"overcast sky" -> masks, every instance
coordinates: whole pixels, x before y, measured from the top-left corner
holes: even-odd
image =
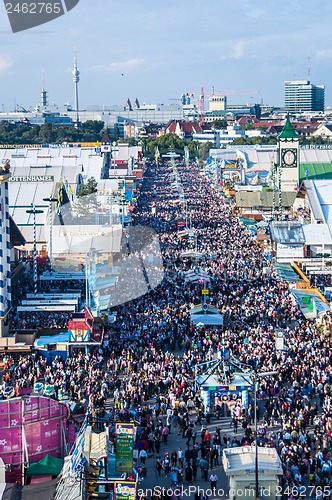
[[[290,79],[308,79],[308,55],[311,59],[311,83],[326,85],[326,105],[332,105],[332,47],[331,34],[332,2],[324,0],[230,0],[123,0],[80,0],[79,4],[64,16],[37,28],[12,35],[3,2],[0,7],[0,103],[6,111],[13,110],[15,102],[26,107],[38,104],[42,83],[42,69],[44,65],[45,85],[50,101],[60,105],[67,101],[73,103],[72,71],[74,47],[76,46],[80,73],[79,96],[81,109],[92,104],[123,105],[129,96],[133,103],[137,96],[140,102],[168,104],[185,92],[199,93],[203,84],[206,93],[216,90],[256,91],[229,97],[231,103],[261,102],[283,106],[283,81]]]

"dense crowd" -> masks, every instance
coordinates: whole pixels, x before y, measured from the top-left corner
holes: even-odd
[[[17,311],[17,306],[21,305],[23,300],[27,298],[27,294],[33,294],[34,290],[34,283],[31,268],[31,261],[21,261],[24,265],[25,271],[20,277],[13,282],[12,291],[12,295],[13,309],[8,313],[9,330],[12,332],[25,330],[60,329],[66,328],[68,322],[72,317],[72,313],[65,311],[45,311],[41,310],[23,311]],[[65,281],[48,279],[38,283],[38,293],[55,294],[74,291],[81,292],[83,298],[85,294],[85,284],[84,280],[76,280],[70,279]],[[38,271],[39,277],[42,273],[46,277],[51,278],[51,274],[49,270],[50,262],[47,260],[42,266],[38,265]]]
[[[222,419],[216,431],[211,434],[205,426],[211,416],[207,413],[217,409],[221,402],[216,396],[216,408],[204,408],[200,394],[194,383],[196,365],[216,358],[225,349],[229,356],[259,372],[278,372],[260,380],[258,415],[260,424],[257,438],[259,446],[273,446],[278,450],[284,469],[283,490],[301,493],[301,488],[309,482],[316,487],[318,498],[328,497],[331,487],[332,375],[331,318],[328,312],[320,324],[304,319],[286,283],[279,278],[271,263],[264,260],[262,249],[209,183],[200,175],[197,167],[172,166],[165,164],[158,167],[151,165],[147,167],[133,218],[135,226],[149,226],[157,232],[165,271],[161,284],[157,286],[160,270],[159,264],[150,262],[147,279],[145,288],[135,290],[136,299],[113,308],[117,321],[107,327],[107,335],[101,349],[88,355],[79,354],[65,361],[57,359],[48,367],[42,359],[32,356],[22,356],[19,361],[7,360],[6,384],[31,384],[42,379],[57,386],[56,398],[67,396],[92,409],[94,414],[112,421],[127,418],[133,411],[140,424],[140,451],[156,452],[158,469],[170,475],[172,460],[183,473],[188,482],[194,481],[198,470],[207,479],[209,470],[219,462],[222,447],[250,444],[255,440],[253,425],[255,411],[252,400],[247,409],[235,404],[230,408],[234,433],[234,439],[222,436]],[[204,326],[194,327],[190,317],[190,308],[202,302],[202,287],[209,288],[209,302],[217,307],[223,316],[223,325],[214,329]],[[176,223],[186,210],[190,211],[198,250],[203,256],[199,262],[182,254],[193,245],[178,232]],[[166,444],[171,425],[186,439],[186,450],[172,450],[166,459],[159,455],[161,443]],[[140,265],[135,260],[135,267],[122,265],[121,278],[117,284],[119,296],[128,297]],[[208,275],[208,282],[186,282],[185,272],[197,266]],[[275,333],[280,328],[284,330],[287,349],[284,353],[275,350]],[[182,184],[187,204],[179,203],[179,191],[169,188],[175,180]],[[151,254],[157,259],[156,246],[145,245],[143,258]],[[114,403],[111,412],[106,415],[105,403],[108,397]],[[243,437],[237,434],[239,426],[243,431]]]
[[[72,314],[70,312],[62,311],[45,311],[21,312],[13,311],[9,320],[9,329],[13,331],[18,330],[26,330],[49,329],[55,328],[56,329],[62,328],[62,329],[67,327],[68,321],[72,318]]]

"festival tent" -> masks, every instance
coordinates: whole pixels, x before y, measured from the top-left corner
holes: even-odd
[[[292,294],[295,298],[297,302],[302,313],[306,319],[315,319],[330,309],[329,303],[324,303],[316,293],[312,290],[305,289],[305,290],[296,289],[292,289]]]
[[[38,476],[58,476],[60,473],[63,467],[64,460],[54,457],[48,454],[43,459],[38,462],[35,462],[31,464],[27,471],[27,477]]]
[[[223,324],[223,316],[219,312],[217,308],[211,305],[205,304],[201,304],[194,307],[190,310],[190,317],[192,322],[196,327],[200,323],[204,325],[218,326]]]

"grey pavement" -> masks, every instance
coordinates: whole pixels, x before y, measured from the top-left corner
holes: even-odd
[[[210,490],[210,482],[209,478],[212,472],[209,468],[208,477],[208,482],[201,478],[201,473],[200,468],[198,468],[196,481],[189,484],[185,481],[184,469],[182,469],[183,475],[182,488],[180,488],[184,500],[194,499],[195,493],[200,487],[200,493],[206,492],[208,498],[215,499],[229,498],[228,491],[228,480],[221,463],[221,457],[218,458],[219,465],[213,468],[213,472],[217,473],[218,479],[216,496]],[[146,492],[148,500],[151,496],[151,492],[156,485],[161,489],[165,487],[165,491],[171,487],[173,483],[171,477],[165,477],[165,472],[161,470],[161,476],[158,475],[155,465],[156,461],[156,452],[154,455],[149,457],[146,461],[147,475],[140,483],[138,487],[139,493]],[[182,438],[182,435],[177,435],[177,429],[172,426],[171,433],[168,437],[168,444],[161,444],[160,455],[163,458],[168,451],[170,457],[173,450],[177,450],[181,446],[184,452],[186,449],[186,438]],[[203,421],[212,435],[217,425],[220,428],[222,437],[225,432],[231,439],[235,436],[241,438],[243,435],[242,429],[238,428],[238,434],[234,434],[233,430],[230,426],[231,418],[226,418],[219,419],[213,418],[209,424]],[[200,433],[201,427],[198,423],[196,427],[196,442],[200,444]],[[191,420],[195,421],[197,416],[193,415]],[[139,458],[136,464],[140,464]]]

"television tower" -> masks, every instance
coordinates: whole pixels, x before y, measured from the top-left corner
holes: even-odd
[[[79,114],[78,93],[78,85],[80,78],[80,73],[77,67],[77,61],[76,50],[75,48],[74,55],[74,68],[72,74],[73,74],[74,90],[74,99],[75,107],[74,111],[76,111],[76,121],[75,125],[77,129],[79,125]]]
[[[45,89],[44,76],[44,67],[42,67],[42,84],[41,99],[40,104],[42,109],[43,109],[47,108],[48,104],[48,93]]]

